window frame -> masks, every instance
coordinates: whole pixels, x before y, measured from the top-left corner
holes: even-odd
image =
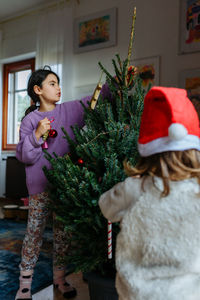
[[[35,69],[35,58],[32,58],[24,60],[6,64],[4,64],[3,69],[3,106],[2,113],[3,111],[2,126],[2,151],[15,151],[16,149],[16,144],[8,144],[7,141],[7,133],[8,127],[7,129],[8,113],[8,78],[9,73],[13,72],[22,71],[27,69],[31,69],[33,72]]]

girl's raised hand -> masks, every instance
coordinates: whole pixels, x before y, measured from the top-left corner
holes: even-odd
[[[36,139],[39,141],[40,137],[42,137],[48,129],[49,131],[50,129],[50,122],[48,118],[46,116],[45,118],[39,121],[38,124],[37,128],[35,132]]]

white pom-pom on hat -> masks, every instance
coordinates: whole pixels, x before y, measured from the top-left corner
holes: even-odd
[[[171,140],[180,140],[187,136],[188,132],[184,125],[177,123],[173,123],[169,126],[168,130],[168,134]]]

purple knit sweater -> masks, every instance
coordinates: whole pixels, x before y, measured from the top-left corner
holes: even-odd
[[[47,180],[42,169],[43,165],[44,166],[50,167],[50,163],[44,158],[44,154],[41,146],[43,142],[42,137],[38,142],[35,135],[35,131],[37,127],[39,121],[46,117],[51,120],[51,119],[55,120],[51,123],[53,129],[57,131],[58,135],[54,138],[48,138],[48,151],[51,155],[54,151],[58,156],[62,156],[69,151],[69,147],[67,141],[63,138],[64,134],[61,127],[65,128],[71,138],[73,138],[73,133],[70,126],[77,124],[80,128],[84,125],[83,116],[83,108],[79,100],[75,101],[65,102],[61,104],[57,104],[55,108],[51,111],[43,112],[36,110],[28,114],[23,120],[21,124],[20,131],[20,141],[17,146],[16,152],[16,156],[19,161],[25,163],[26,175],[26,182],[29,194],[30,195],[40,193],[45,191],[47,184]],[[81,100],[86,105],[91,97],[87,97]]]

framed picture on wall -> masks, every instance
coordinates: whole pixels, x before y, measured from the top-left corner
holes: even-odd
[[[74,52],[77,53],[85,52],[116,45],[117,21],[117,8],[112,8],[107,10],[86,16],[75,19],[74,24]]]
[[[159,70],[160,60],[160,56],[151,56],[153,57],[149,57],[138,59],[136,59],[131,61],[131,65],[133,65],[138,68],[138,71],[142,80],[142,84],[144,88],[148,88],[149,84],[153,85],[151,86],[158,85],[159,85]]]
[[[180,88],[184,88],[187,90],[188,94],[188,96],[192,102],[196,109],[200,120],[200,69],[192,69],[190,70],[185,70],[180,73],[179,80],[179,84]]]
[[[194,0],[180,0],[180,33],[179,50],[180,54],[188,53],[193,52],[200,51],[200,1]]]

